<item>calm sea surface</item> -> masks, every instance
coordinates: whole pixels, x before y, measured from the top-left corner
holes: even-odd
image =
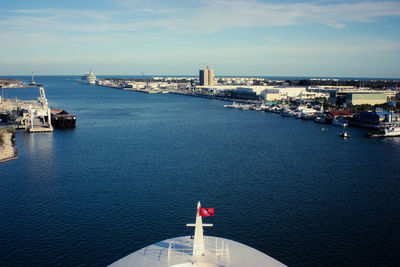
[[[102,87],[83,85],[74,81],[74,77],[40,76],[35,79],[44,85],[50,105],[59,108],[63,108],[77,116],[77,128],[73,130],[60,130],[47,134],[17,133],[18,159],[0,164],[0,266],[105,266],[132,252],[152,243],[176,236],[191,235],[193,230],[184,225],[194,222],[196,204],[199,199],[205,207],[215,207],[215,217],[204,219],[208,223],[213,223],[215,227],[205,229],[205,234],[222,237],[245,243],[291,266],[375,265],[376,266],[400,265],[400,138],[370,139],[362,137],[366,130],[350,127],[351,138],[345,141],[338,136],[340,128],[282,117],[275,114],[252,111],[242,111],[223,108],[225,102],[170,94],[145,94]],[[5,89],[5,95],[22,99],[34,99],[39,96],[37,88]]]

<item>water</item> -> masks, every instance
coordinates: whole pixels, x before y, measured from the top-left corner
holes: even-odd
[[[222,108],[225,102],[170,94],[146,94],[79,84],[72,77],[38,76],[36,81],[44,84],[50,105],[67,110],[77,116],[77,128],[46,134],[17,134],[19,159],[0,164],[0,266],[105,266],[132,252],[152,243],[176,236],[191,235],[193,230],[184,225],[194,222],[194,211],[197,201],[201,200],[204,207],[215,207],[215,217],[205,219],[207,223],[213,223],[215,227],[205,229],[205,234],[222,237],[245,243],[291,266],[374,265],[395,265],[400,263],[399,249],[400,231],[400,181],[399,168],[400,138],[368,139],[363,137],[365,130],[350,127],[351,138],[347,140],[338,137],[340,128],[282,117],[275,114],[251,111],[242,111]],[[6,89],[8,97],[16,96],[23,99],[35,99],[38,95],[37,88]]]

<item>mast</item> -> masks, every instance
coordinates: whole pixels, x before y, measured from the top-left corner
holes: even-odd
[[[194,258],[198,256],[204,256],[205,251],[204,240],[203,230],[203,226],[207,227],[211,227],[214,225],[212,224],[203,224],[202,221],[202,216],[200,216],[200,209],[201,205],[200,201],[198,201],[196,215],[196,223],[194,224],[187,224],[188,227],[195,227],[194,239],[193,244],[193,256]]]

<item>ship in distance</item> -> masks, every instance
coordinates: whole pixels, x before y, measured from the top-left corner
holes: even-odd
[[[81,77],[81,82],[84,83],[88,84],[93,85],[96,83],[96,78],[95,74],[92,71],[84,73]]]
[[[144,267],[163,267],[167,266],[176,267],[238,267],[287,266],[273,258],[255,249],[241,243],[231,240],[223,238],[203,235],[203,227],[214,225],[210,224],[202,224],[202,217],[214,216],[214,208],[202,208],[199,200],[197,205],[196,214],[196,220],[195,224],[188,224],[186,226],[195,227],[194,236],[185,236],[172,238],[150,245],[130,254],[108,266],[113,267],[139,266]]]

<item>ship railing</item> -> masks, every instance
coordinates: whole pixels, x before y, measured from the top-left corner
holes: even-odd
[[[190,262],[192,263],[197,261],[202,262],[206,261],[207,263],[211,263],[215,264],[219,266],[229,266],[229,261],[230,257],[228,244],[221,240],[214,238],[214,240],[204,237],[205,245],[204,252],[202,256],[193,256],[193,248],[180,248],[183,246],[177,245],[174,241],[169,243],[168,254],[168,265],[173,265],[177,264]]]

